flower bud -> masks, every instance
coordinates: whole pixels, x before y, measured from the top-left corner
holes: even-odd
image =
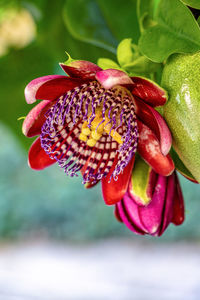
[[[143,235],[146,234],[157,236],[161,236],[171,222],[178,226],[184,221],[184,206],[182,193],[176,173],[174,172],[169,176],[163,176],[158,174],[139,158],[137,159],[130,182],[128,190],[121,201],[116,204],[115,209],[115,215],[117,219],[125,224],[129,229],[137,234]]]

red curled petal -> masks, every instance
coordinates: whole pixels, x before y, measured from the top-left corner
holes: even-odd
[[[119,70],[113,69],[106,69],[108,70],[103,70],[96,73],[96,78],[99,82],[105,89],[109,89],[116,85],[125,85],[132,86],[133,84],[133,83],[130,77],[124,72]]]
[[[133,157],[126,167],[124,169],[123,173],[119,174],[118,176],[118,180],[115,181],[113,177],[110,182],[110,178],[114,170],[118,160],[118,157],[116,157],[114,162],[107,176],[103,178],[102,177],[101,183],[102,181],[102,192],[104,200],[107,205],[111,205],[116,203],[121,200],[126,192],[128,187],[129,181],[134,163],[135,159],[135,155]]]
[[[123,220],[121,218],[117,204],[116,203],[114,211],[114,215],[118,222],[124,223],[123,222]]]
[[[173,215],[172,220],[171,222],[175,225],[181,225],[183,223],[184,219],[184,200],[180,185],[178,177],[176,173],[175,174],[175,180],[176,182],[175,193],[173,201]]]
[[[165,230],[168,226],[172,219],[173,213],[173,202],[175,191],[175,173],[174,173],[168,177],[167,178],[167,185],[166,190],[165,203],[163,211],[163,218],[162,225],[158,234],[160,236],[162,235]]]
[[[63,78],[67,77],[66,76],[56,75],[48,75],[46,76],[40,77],[35,79],[30,82],[29,83],[26,87],[24,93],[25,93],[25,97],[28,104],[31,104],[35,102],[37,100],[35,99],[40,99],[38,98],[36,98],[36,94],[39,88],[44,84],[49,81],[53,80],[54,81]],[[45,98],[44,99],[45,101]]]
[[[57,161],[55,160],[50,158],[46,153],[41,146],[40,140],[39,136],[33,143],[30,148],[29,150],[28,157],[28,163],[30,167],[31,168],[35,170],[41,170],[55,163]]]
[[[161,152],[160,146],[158,141],[155,135],[150,128],[149,128],[137,119],[139,135],[138,144],[138,151],[139,153],[142,157],[154,170],[156,172],[161,175],[165,176],[169,176],[174,170],[174,164],[169,154],[165,157]]]
[[[43,100],[32,109],[28,114],[25,119],[23,123],[22,130],[23,134],[28,137],[32,137],[40,134],[41,130],[41,128],[46,119],[44,113],[52,106],[52,102],[48,100]]]
[[[131,78],[134,83],[133,89],[132,90],[132,94],[138,97],[143,100],[148,104],[154,107],[156,106],[160,106],[165,104],[167,99],[167,92],[154,82],[150,80],[140,77],[131,77]]]
[[[60,63],[61,68],[71,77],[83,79],[90,79],[94,80],[96,72],[103,70],[95,64],[88,61],[78,60],[77,61],[73,61],[67,65],[63,63]]]
[[[37,99],[50,100],[52,100],[51,101],[56,99],[68,91],[84,83],[84,81],[78,78],[70,78],[66,76],[56,75],[50,75],[48,76],[44,76],[33,80],[26,86],[25,91],[25,97],[28,104],[30,104],[34,103]]]
[[[168,154],[171,147],[172,141],[172,139],[170,131],[165,121],[161,115],[154,109],[148,105],[136,98],[134,98],[135,105],[136,109],[136,113],[139,118],[146,125],[153,131],[160,142],[161,151],[163,155],[167,155]]]

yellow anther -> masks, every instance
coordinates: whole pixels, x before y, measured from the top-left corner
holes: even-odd
[[[89,136],[91,132],[89,128],[88,127],[86,128],[82,128],[82,133],[87,136]]]
[[[102,135],[103,134],[101,134],[97,132],[95,131],[97,130],[93,130],[91,134],[92,138],[96,140],[96,141],[100,139]]]
[[[87,128],[88,127],[88,123],[89,122],[85,121],[82,126],[82,128]]]
[[[107,125],[104,129],[107,134],[110,134],[110,136],[116,141],[120,144],[124,144],[123,143],[121,135],[114,130],[111,130],[111,133],[110,132],[110,130],[107,129]]]
[[[91,147],[95,146],[95,145],[97,141],[95,139],[91,138],[87,140],[87,145]]]
[[[86,142],[88,137],[82,133],[80,133],[79,138],[81,140],[85,142]]]
[[[95,117],[93,121],[91,123],[91,130],[88,126],[89,121],[85,121],[82,126],[81,133],[79,136],[79,139],[86,142],[88,146],[92,147],[95,146],[96,142],[100,139],[104,131],[114,139],[114,140],[120,144],[122,144],[123,143],[121,135],[114,130],[112,129],[111,131],[112,125],[108,116],[107,112],[105,112],[104,122],[103,123],[102,110],[98,108],[95,112]],[[91,116],[91,114],[88,119],[89,120]]]

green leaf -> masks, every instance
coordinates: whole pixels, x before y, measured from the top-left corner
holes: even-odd
[[[183,3],[193,8],[200,9],[200,1],[198,0],[181,0]]]
[[[132,62],[133,60],[139,56],[139,54],[137,46],[135,44],[136,48],[132,43],[132,39],[130,38],[128,38],[121,41],[117,48],[117,59],[119,63],[122,67],[126,64],[128,64]]]
[[[173,53],[190,53],[197,52],[200,48],[200,29],[197,23],[189,9],[179,0],[161,0],[159,4],[156,19],[157,23],[158,24],[144,31],[139,41],[139,48],[141,52],[145,55],[151,60],[155,62],[163,62],[167,57]]]
[[[123,1],[119,0],[112,1],[102,0],[67,0],[63,12],[65,24],[67,28],[74,38],[103,48],[115,54],[115,49],[119,41],[130,36],[136,43],[139,37],[139,28],[136,15],[136,0],[127,0],[127,5],[124,5]]]
[[[102,47],[114,53],[115,53],[115,47],[117,43],[116,39],[114,37],[108,28],[98,5],[95,1],[91,0],[67,0],[64,9],[64,20],[67,27],[69,31],[74,37],[78,39],[86,42],[91,43],[97,46]]]
[[[151,26],[154,24],[153,20],[153,16],[154,0],[138,0],[137,5],[137,15],[140,28],[141,33],[142,32],[150,26]]]
[[[160,66],[160,64],[152,62],[148,58],[144,56],[141,56],[139,57],[131,63],[124,65],[123,68],[128,72],[130,72],[140,74],[153,73],[157,71]]]
[[[120,66],[114,61],[110,59],[104,58],[99,58],[97,62],[98,66],[103,69],[119,69],[121,70]]]
[[[175,166],[176,169],[183,175],[187,177],[193,179],[191,180],[195,180],[194,176],[191,173],[186,167],[181,160],[178,155],[175,151],[173,147],[172,147],[170,151],[170,154],[174,162]]]

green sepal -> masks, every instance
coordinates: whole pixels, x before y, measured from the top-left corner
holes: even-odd
[[[107,69],[117,69],[122,70],[122,68],[114,61],[110,59],[106,58],[99,58],[97,62],[97,65],[104,70]]]
[[[62,64],[69,65],[73,62],[78,60],[75,60],[71,57],[69,53],[65,51],[65,52],[68,57],[68,59]]]
[[[120,66],[124,67],[123,66],[130,63],[134,60],[139,56],[139,52],[138,51],[137,46],[132,43],[132,39],[130,38],[125,38],[127,39],[123,39],[119,44],[117,48],[117,59],[120,65]]]
[[[147,205],[151,200],[150,194],[149,196],[148,194],[148,190],[150,178],[151,168],[145,161],[138,156],[137,155],[135,162],[133,170],[131,177],[131,187],[129,191],[138,204],[145,205]]]

